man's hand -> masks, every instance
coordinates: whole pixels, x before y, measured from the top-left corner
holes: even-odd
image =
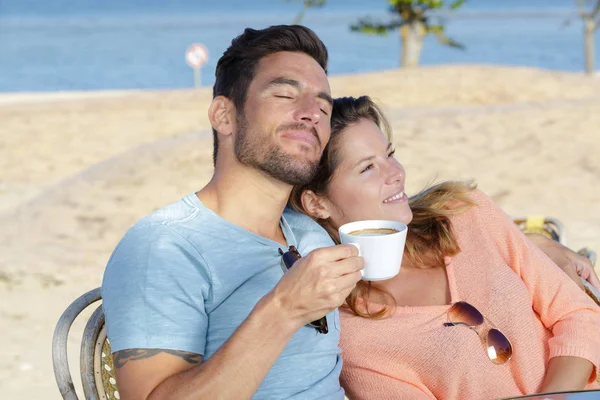
[[[272,298],[285,315],[299,327],[319,319],[343,304],[346,298],[361,278],[361,271],[364,266],[364,259],[358,256],[358,249],[352,245],[338,245],[315,250],[295,262],[292,268],[286,273],[271,293]]]
[[[600,281],[589,259],[575,252],[555,241],[548,238],[542,234],[528,233],[528,238],[538,247],[574,281],[584,290],[584,287],[581,279],[588,281],[594,287],[600,290]]]

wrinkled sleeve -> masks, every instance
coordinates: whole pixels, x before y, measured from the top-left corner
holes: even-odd
[[[533,309],[538,314],[541,321],[554,335],[549,341],[549,358],[564,356],[580,357],[588,360],[594,364],[594,370],[588,382],[595,381],[600,360],[600,309],[585,292],[580,289],[573,281],[521,232],[507,215],[483,193],[477,191],[474,196],[485,228],[492,234],[505,260],[524,282],[531,296]]]
[[[121,241],[113,253],[106,267],[102,286],[103,308],[105,312],[107,331],[113,352],[125,349],[138,348],[155,348],[186,351],[204,355],[208,320],[204,302],[210,297],[210,273],[201,256],[194,246],[166,225],[156,224],[132,228]]]

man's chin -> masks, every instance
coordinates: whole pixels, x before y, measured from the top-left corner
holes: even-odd
[[[265,159],[261,162],[253,164],[272,177],[282,182],[292,185],[302,185],[308,183],[313,178],[319,163],[318,155],[313,151],[308,154],[307,152],[289,151],[280,147],[267,152]]]
[[[302,158],[307,159],[311,159],[312,161],[320,159],[322,152],[321,146],[315,143],[309,143],[304,141],[294,140],[287,143],[282,143],[280,148],[282,152],[292,157]]]
[[[298,166],[310,164],[308,165],[318,165],[322,154],[316,152],[313,148],[311,151],[303,152],[286,152],[287,159],[294,162]]]
[[[316,163],[291,163],[291,162],[284,165],[275,166],[271,165],[264,169],[267,174],[280,181],[293,186],[304,185],[311,181],[316,171]]]

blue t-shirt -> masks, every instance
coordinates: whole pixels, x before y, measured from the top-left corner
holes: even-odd
[[[278,243],[255,234],[223,219],[203,205],[194,193],[179,201],[161,209],[142,219],[131,228],[117,246],[107,265],[102,286],[103,305],[112,351],[134,348],[156,348],[186,351],[201,354],[206,361],[228,340],[250,313],[259,300],[275,286],[283,275],[282,258],[277,249],[287,250]],[[304,326],[294,335],[255,393],[254,399],[343,399],[345,394],[338,383],[342,362],[338,345],[340,324],[338,310],[327,315],[329,334],[320,334],[313,328]],[[316,248],[333,245],[332,241],[322,228],[308,217],[287,209],[280,223],[288,245],[295,245],[304,256]]]

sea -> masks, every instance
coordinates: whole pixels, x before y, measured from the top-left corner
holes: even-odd
[[[208,49],[209,59],[200,71],[200,84],[205,87],[213,85],[215,64],[233,38],[241,33],[245,27],[260,28],[272,25],[292,23],[303,7],[302,1],[272,0],[0,0],[0,92],[24,92],[184,88],[194,86],[193,70],[185,63],[185,52],[192,43],[201,43]],[[464,51],[443,46],[432,36],[427,37],[423,48],[422,65],[457,64],[493,64],[527,66],[555,70],[582,72],[584,67],[582,22],[578,19],[576,0],[467,0],[463,7],[452,13],[438,13],[432,18],[444,21],[447,35],[465,46]],[[351,31],[350,26],[365,17],[384,22],[392,20],[387,0],[328,0],[323,7],[306,10],[301,22],[315,31],[327,45],[330,56],[329,74],[342,74],[393,69],[399,66],[400,42],[397,31],[384,36],[373,36]],[[600,66],[600,33],[596,32],[596,63]]]

